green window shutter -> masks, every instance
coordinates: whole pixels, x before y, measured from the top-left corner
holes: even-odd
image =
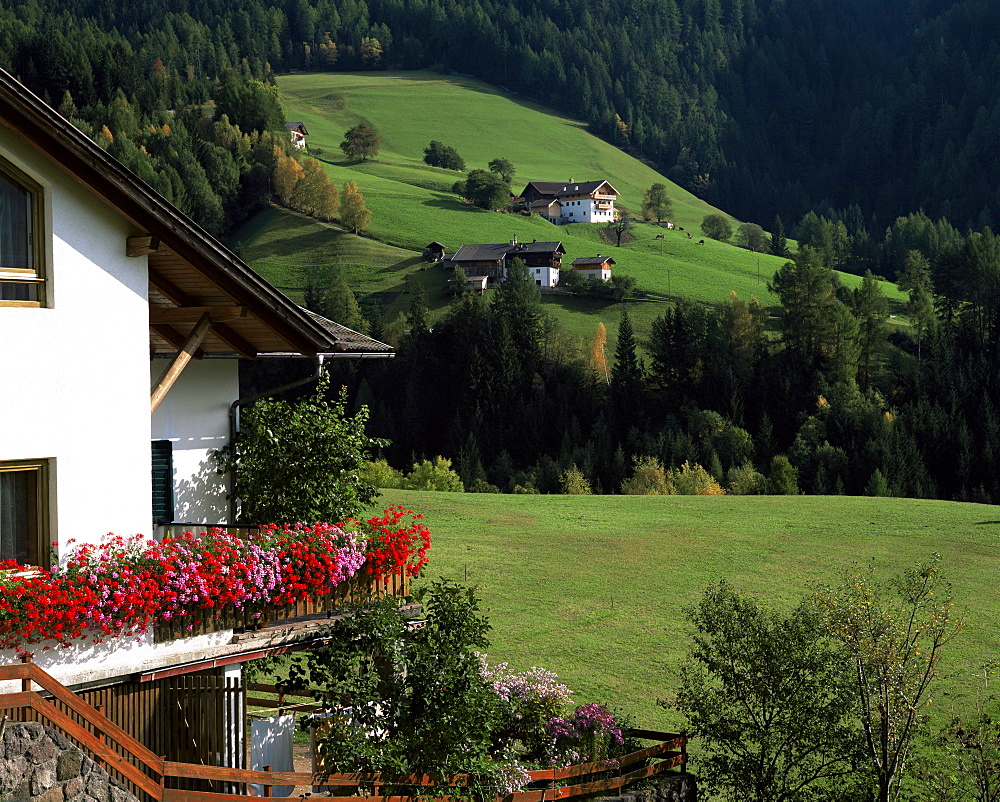
[[[172,442],[168,440],[152,441],[152,509],[154,525],[170,523],[174,521],[174,504],[172,450]]]

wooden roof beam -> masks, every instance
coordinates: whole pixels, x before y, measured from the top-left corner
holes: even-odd
[[[126,255],[129,257],[137,257],[154,253],[159,250],[160,244],[159,238],[146,234],[147,235],[131,236],[126,238]]]
[[[164,296],[178,307],[193,307],[197,306],[197,301],[160,274],[151,267],[148,272],[148,280],[150,284]]]
[[[165,370],[151,390],[151,413],[155,411],[163,399],[180,376],[187,365],[199,349],[211,327],[211,320],[208,314],[204,314],[186,339],[176,357]]]
[[[234,331],[228,326],[222,323],[213,323],[212,327],[212,331],[215,336],[241,356],[247,359],[255,359],[259,352],[246,340]]]
[[[150,325],[186,323],[191,324],[198,322],[203,314],[208,314],[213,323],[223,323],[244,318],[248,315],[249,308],[245,306],[210,306],[157,307],[151,306],[149,311]]]

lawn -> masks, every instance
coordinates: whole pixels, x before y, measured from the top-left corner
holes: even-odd
[[[690,639],[682,610],[697,601],[706,585],[723,578],[766,604],[790,606],[819,581],[834,580],[842,567],[874,559],[886,577],[940,552],[958,604],[964,610],[965,630],[945,650],[943,677],[930,712],[938,722],[973,699],[982,679],[981,665],[994,658],[1000,638],[993,574],[999,555],[1000,509],[992,506],[927,500],[805,496],[677,497],[487,495],[386,490],[380,502],[404,504],[425,514],[434,537],[424,581],[444,577],[477,586],[493,625],[491,659],[508,661],[519,670],[538,664],[557,672],[581,702],[604,701],[631,712],[638,724],[658,728],[680,727],[680,718],[656,705],[657,699],[669,697]]]

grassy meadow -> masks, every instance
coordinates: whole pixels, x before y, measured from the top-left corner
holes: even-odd
[[[790,607],[817,583],[836,580],[840,568],[876,559],[880,575],[891,576],[939,552],[966,627],[944,652],[943,673],[930,713],[939,722],[973,701],[982,679],[981,665],[995,658],[1000,635],[993,575],[1000,552],[1000,507],[927,500],[853,497],[779,496],[684,497],[491,495],[385,490],[380,503],[401,503],[424,514],[433,534],[430,562],[421,581],[445,577],[476,586],[493,625],[491,659],[507,661],[519,671],[538,664],[559,673],[579,702],[602,701],[632,713],[638,726],[678,728],[681,718],[660,708],[655,701],[671,695],[677,671],[691,639],[681,610],[697,601],[707,585],[725,577],[738,591],[752,593],[763,604]]]
[[[233,244],[252,267],[298,302],[306,285],[344,269],[357,293],[378,297],[389,320],[408,308],[407,281],[419,282],[427,289],[433,318],[447,308],[444,271],[421,261],[420,251],[436,239],[453,251],[463,244],[504,242],[516,235],[519,240],[563,241],[567,263],[580,256],[613,255],[619,272],[633,276],[647,297],[626,303],[640,336],[671,298],[686,297],[711,303],[725,301],[733,291],[745,299],[753,295],[773,306],[777,300],[766,291],[766,282],[783,261],[704,238],[698,227],[705,214],[716,210],[624,152],[589,134],[582,123],[473,79],[429,72],[291,74],[278,79],[288,119],[305,122],[309,146],[337,184],[356,180],[373,215],[367,237],[356,237],[276,208],[266,211],[237,232]],[[483,211],[464,202],[449,190],[465,174],[424,165],[423,150],[433,138],[458,149],[469,169],[484,168],[491,159],[505,156],[517,166],[514,188],[518,192],[529,180],[608,179],[621,193],[617,206],[639,213],[644,190],[656,182],[667,183],[674,202],[676,223],[691,232],[668,231],[651,224],[637,225],[635,240],[619,248],[601,239],[599,225],[580,223],[556,227],[538,217]],[[569,332],[580,338],[592,338],[598,320],[615,330],[622,305],[547,294],[544,302]],[[384,143],[376,161],[346,162],[338,146],[346,129],[365,121],[379,130]],[[887,296],[901,298],[893,285],[883,285]],[[856,285],[858,277],[843,276],[845,284]]]

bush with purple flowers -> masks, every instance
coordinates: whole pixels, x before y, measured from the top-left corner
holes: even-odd
[[[548,740],[548,757],[553,765],[566,765],[612,759],[617,747],[624,745],[625,740],[621,729],[608,709],[596,703],[578,706],[571,717],[555,717],[546,722],[545,729]]]
[[[561,712],[572,701],[569,689],[558,681],[558,675],[541,667],[534,667],[522,672],[513,672],[506,663],[489,666],[484,655],[480,655],[482,662],[480,674],[497,696],[499,701],[498,723],[492,735],[494,749],[516,749],[529,761],[538,761],[544,758],[548,742],[545,732],[546,722]]]

